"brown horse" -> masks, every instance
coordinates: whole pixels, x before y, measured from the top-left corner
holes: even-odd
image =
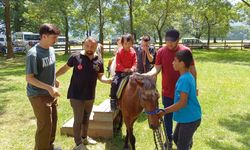
[[[133,133],[133,125],[136,120],[144,108],[144,111],[149,112],[155,112],[158,108],[158,102],[159,94],[156,88],[156,85],[155,80],[150,77],[143,76],[137,73],[130,76],[128,83],[124,89],[120,99],[119,102],[120,109],[122,113],[123,119],[124,123],[125,121],[127,135],[126,133],[126,135],[124,149],[129,149],[129,142],[131,145],[132,150],[135,150],[135,141],[136,143],[135,137]],[[156,114],[152,114],[148,115],[148,119],[150,129],[155,129],[159,127],[159,119],[157,115]]]

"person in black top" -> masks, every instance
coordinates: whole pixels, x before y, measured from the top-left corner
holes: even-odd
[[[86,144],[96,144],[96,141],[95,141],[89,137],[87,137],[87,133],[89,121],[89,117],[91,113],[95,97],[96,83],[98,78],[101,82],[111,84],[112,80],[105,77],[103,63],[102,59],[98,59],[98,57],[95,53],[97,46],[97,40],[92,37],[88,37],[83,43],[83,46],[85,50],[79,53],[72,54],[68,60],[69,61],[56,72],[56,78],[68,71],[72,66],[73,72],[71,79],[67,97],[70,101],[74,114],[74,125],[73,123],[74,138],[76,146],[75,149],[84,149]]]
[[[141,40],[140,45],[135,47],[135,49],[137,56],[137,72],[140,73],[145,73],[151,70],[152,66],[153,68],[155,53],[156,55],[155,50],[153,46],[150,46],[150,36],[146,35],[144,35]]]

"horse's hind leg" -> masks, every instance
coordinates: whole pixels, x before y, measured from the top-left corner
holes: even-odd
[[[117,117],[118,123],[117,129],[118,131],[121,130],[123,122],[122,111],[121,113],[120,109],[117,115],[118,119]]]
[[[114,133],[119,133],[117,132],[121,131],[121,129],[123,122],[122,113],[119,109],[118,112],[115,118],[113,123],[113,127]]]

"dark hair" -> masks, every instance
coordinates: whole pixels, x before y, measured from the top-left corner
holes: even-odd
[[[148,35],[144,35],[142,38],[142,40],[146,42],[150,41],[150,36]]]
[[[117,37],[116,41],[117,43],[120,39],[121,41],[121,37]]]
[[[192,62],[193,62],[193,58],[192,54],[190,50],[182,50],[177,52],[176,52],[175,56],[181,63],[181,61],[184,62],[186,68],[189,68]]]
[[[60,35],[60,31],[55,25],[46,23],[44,24],[43,24],[40,26],[39,33],[41,37],[43,34],[56,35]]]
[[[125,39],[128,43],[129,42],[131,41],[133,44],[134,41],[133,36],[131,34],[127,33],[128,34],[122,35],[121,42],[123,45],[124,41]]]
[[[175,29],[170,29],[172,30],[168,30],[165,35],[165,41],[170,41],[174,42],[178,40],[180,36],[180,35],[179,31]]]

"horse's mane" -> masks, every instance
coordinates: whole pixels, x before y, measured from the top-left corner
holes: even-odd
[[[135,84],[136,82],[136,80],[142,83],[143,83],[143,89],[147,90],[151,90],[156,88],[156,82],[154,78],[150,76],[147,76],[136,73],[135,73],[131,75],[130,78],[131,82]]]

